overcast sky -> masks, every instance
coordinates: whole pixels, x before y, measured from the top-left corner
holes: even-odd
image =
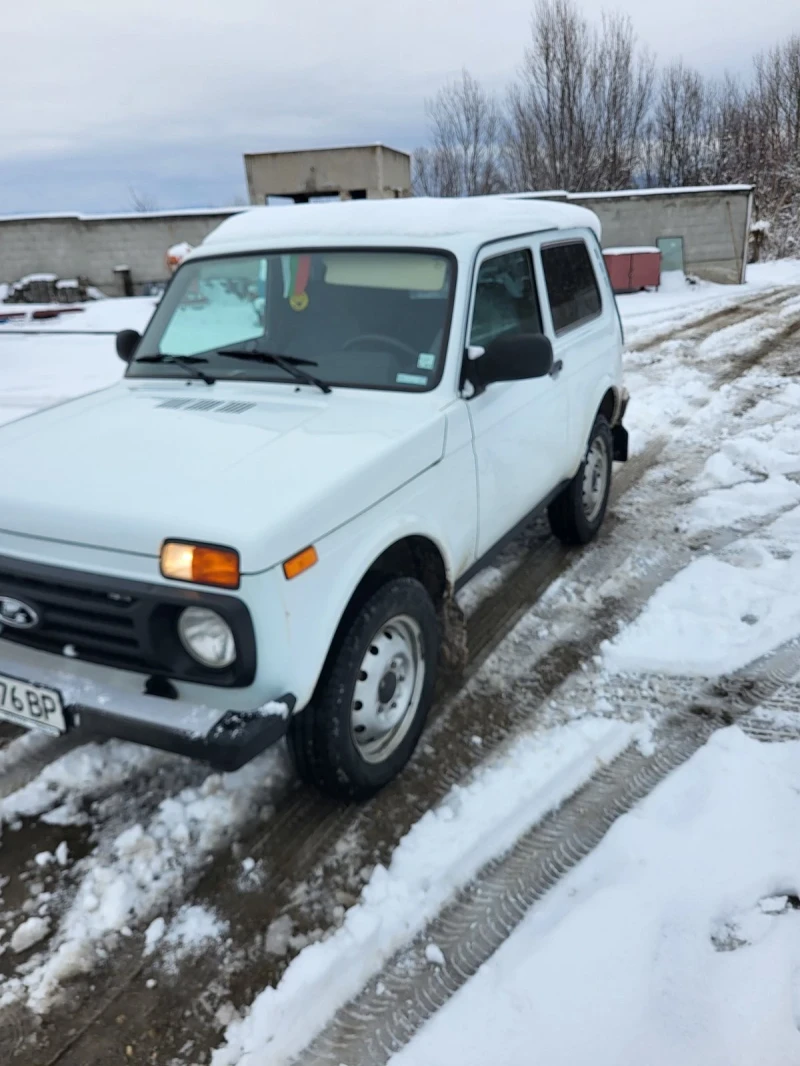
[[[465,67],[487,84],[501,89],[515,73],[528,33],[532,0],[341,0],[132,0],[78,0],[79,10],[61,0],[6,1],[0,20],[0,213],[125,210],[131,206],[130,185],[163,207],[227,204],[244,193],[242,152],[378,141],[409,150],[425,140],[424,100]],[[799,0],[674,0],[648,4],[646,0],[582,0],[580,8],[592,17],[608,6],[631,13],[640,37],[664,62],[680,56],[708,72],[749,71],[751,53],[800,28]]]

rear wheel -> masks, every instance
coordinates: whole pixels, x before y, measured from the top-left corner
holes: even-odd
[[[440,634],[435,607],[425,588],[413,578],[390,579],[363,605],[332,651],[311,704],[290,721],[289,743],[300,777],[337,798],[360,799],[374,794],[401,771],[415,749],[432,701],[438,661]]]
[[[592,540],[599,530],[605,517],[611,485],[613,448],[611,430],[607,419],[602,415],[598,415],[592,430],[584,459],[576,475],[559,496],[549,505],[548,514],[552,532],[564,543],[570,545],[582,545]]]

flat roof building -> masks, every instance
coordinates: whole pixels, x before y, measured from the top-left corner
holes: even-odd
[[[272,198],[285,198],[297,204],[324,198],[353,199],[382,199],[408,197],[411,193],[411,156],[407,153],[377,143],[372,145],[247,154],[244,158],[249,198],[252,205],[265,205]]]
[[[592,210],[601,221],[603,248],[636,247],[656,247],[661,251],[661,271],[679,270],[712,282],[739,284],[745,281],[754,188],[750,185],[710,186],[625,190],[576,194],[556,191],[517,194],[514,198],[554,199],[574,203]]]

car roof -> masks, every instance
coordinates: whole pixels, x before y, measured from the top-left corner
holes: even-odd
[[[596,215],[587,209],[568,204],[536,199],[525,200],[500,196],[467,198],[410,198],[387,200],[346,201],[285,207],[255,207],[231,217],[206,237],[193,256],[286,247],[383,245],[432,246],[463,250],[465,245],[479,246],[489,241],[549,230],[587,228],[600,235],[600,224]]]

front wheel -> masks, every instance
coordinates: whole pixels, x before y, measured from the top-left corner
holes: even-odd
[[[574,478],[549,506],[548,515],[552,531],[566,545],[583,545],[592,540],[599,530],[605,517],[611,485],[613,446],[611,430],[607,419],[602,415],[598,415],[592,430],[583,462]]]
[[[303,779],[336,798],[363,799],[377,792],[400,772],[413,753],[432,702],[438,662],[440,635],[435,607],[425,588],[413,578],[398,578],[382,586],[359,610],[331,653],[311,704],[290,721],[289,743],[298,772]]]

